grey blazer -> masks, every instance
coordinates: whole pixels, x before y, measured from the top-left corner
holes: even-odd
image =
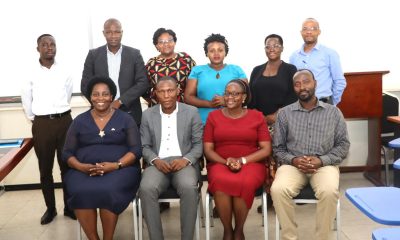
[[[199,169],[199,164],[198,160],[202,155],[203,149],[202,142],[203,128],[200,116],[199,116],[197,108],[183,103],[178,102],[177,123],[177,131],[179,146],[182,153],[182,157],[189,159],[196,168]],[[161,123],[160,104],[158,104],[144,111],[142,117],[142,122],[140,127],[143,158],[149,165],[151,160],[157,157],[160,149],[161,137]]]
[[[121,63],[118,84],[120,91],[120,99],[122,102],[121,110],[127,112],[133,116],[137,124],[140,125],[142,111],[140,101],[140,97],[147,91],[150,86],[147,77],[143,59],[139,50],[128,46],[122,45],[123,48],[121,58]],[[105,45],[98,48],[89,50],[88,54],[85,60],[81,83],[81,91],[84,96],[87,90],[87,85],[90,79],[94,76],[109,76],[107,58],[107,46]]]

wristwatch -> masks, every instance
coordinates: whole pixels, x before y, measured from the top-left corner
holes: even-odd
[[[118,161],[118,170],[122,169],[123,165],[122,167],[122,162],[120,161]]]
[[[247,162],[247,159],[245,157],[241,157],[241,162],[244,166]]]

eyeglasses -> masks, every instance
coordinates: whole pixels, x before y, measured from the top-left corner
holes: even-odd
[[[302,30],[303,32],[310,31],[315,31],[320,29],[317,27],[303,27]]]
[[[168,44],[174,42],[174,39],[172,38],[168,38],[170,39],[160,39],[158,40],[158,44],[164,45],[162,44]]]
[[[271,49],[276,50],[282,47],[282,45],[278,44],[274,44],[276,45],[266,45],[265,48],[267,50],[273,50]]]
[[[232,97],[236,98],[237,97],[241,94],[243,94],[243,92],[225,92],[224,95],[226,97]]]

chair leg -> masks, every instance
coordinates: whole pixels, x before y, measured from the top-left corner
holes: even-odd
[[[76,221],[77,223],[77,238],[78,240],[82,240],[82,229],[80,224],[78,220]]]
[[[337,206],[337,210],[336,219],[335,224],[336,222],[337,239],[338,240],[340,240],[341,230],[341,222],[340,205],[340,199],[338,199]]]
[[[275,220],[276,224],[275,229],[276,240],[279,240],[280,238],[280,225],[277,214],[275,212]]]
[[[137,199],[138,211],[138,228],[139,236],[139,240],[142,240],[143,238],[143,219],[141,203],[141,199],[139,198]]]
[[[205,229],[206,227],[206,240],[210,240],[210,214],[211,216],[212,218],[212,214],[209,212],[213,210],[212,209],[210,210],[210,203],[211,201],[209,193],[206,193],[206,199],[205,204],[206,204],[205,208],[206,218],[205,220],[206,224]]]
[[[263,190],[262,197],[262,212],[264,232],[264,240],[268,240],[268,224],[267,207],[267,193],[264,191]]]
[[[139,240],[138,237],[138,229],[139,231],[138,226],[138,218],[139,216],[137,214],[137,203],[136,205],[137,200],[135,197],[132,202],[133,216],[134,230],[134,234],[135,240]]]

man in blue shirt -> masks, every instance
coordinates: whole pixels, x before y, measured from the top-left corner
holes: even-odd
[[[339,56],[336,51],[318,43],[318,37],[321,32],[318,21],[313,18],[307,18],[302,25],[301,33],[304,43],[302,47],[291,55],[289,62],[297,67],[297,69],[308,69],[312,71],[317,82],[316,96],[322,101],[336,105],[341,101],[341,97],[346,86],[346,81],[341,66]]]

